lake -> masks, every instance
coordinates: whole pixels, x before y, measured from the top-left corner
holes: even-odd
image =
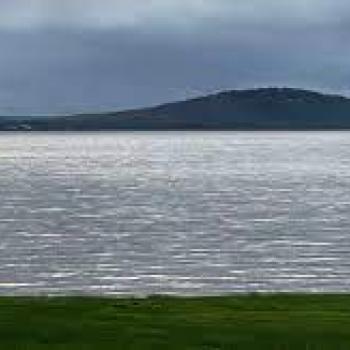
[[[168,293],[205,295],[263,291],[268,292],[293,291],[342,292],[350,289],[350,132],[118,132],[110,133],[0,133],[0,295],[75,294],[151,294]]]

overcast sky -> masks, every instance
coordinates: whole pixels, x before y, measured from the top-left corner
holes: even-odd
[[[224,89],[273,86],[287,86],[309,88],[329,92],[350,93],[350,0],[64,0],[0,0],[0,113],[5,114],[68,113],[82,111],[112,110],[149,105],[186,98]]]

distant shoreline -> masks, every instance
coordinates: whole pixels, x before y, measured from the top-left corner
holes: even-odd
[[[0,121],[0,131],[131,131],[297,131],[350,130],[350,98],[338,95],[328,95],[313,91],[290,88],[263,88],[261,89],[239,90],[226,91],[212,95],[140,109],[128,110],[117,112],[48,117],[25,117],[14,120],[3,117]]]
[[[271,132],[277,132],[275,133],[284,132],[345,132],[349,132],[350,128],[323,128],[321,129],[311,128],[309,129],[113,129],[71,130],[60,129],[54,130],[0,130],[0,134],[31,134],[38,133],[42,134],[49,133],[103,133],[133,132],[137,133],[148,132],[156,133],[161,132],[209,132],[207,133],[216,132],[247,132],[245,133],[254,132],[258,133]]]

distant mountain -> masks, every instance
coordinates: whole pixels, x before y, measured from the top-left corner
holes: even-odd
[[[260,88],[262,89],[238,90],[227,91],[207,96],[179,102],[171,103],[149,108],[110,113],[96,114],[84,114],[61,117],[42,118],[11,122],[0,122],[0,129],[5,130],[50,130],[54,131],[65,130],[79,131],[98,130],[203,130],[275,130],[332,129],[350,129],[350,99],[342,96],[321,94],[317,92],[299,89],[283,88]]]

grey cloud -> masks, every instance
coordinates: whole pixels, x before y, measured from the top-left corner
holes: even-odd
[[[194,96],[223,89],[273,85],[295,86],[335,92],[348,93],[350,68],[348,60],[350,48],[346,45],[349,29],[346,19],[350,5],[342,0],[305,0],[284,1],[240,0],[144,0],[133,6],[127,1],[98,0],[26,0],[2,0],[0,7],[0,106],[1,114],[50,113],[75,112],[85,110],[107,110],[148,105]]]
[[[348,5],[346,0],[333,1],[329,0],[199,0],[141,0],[137,1],[115,0],[2,0],[0,6],[0,27],[20,28],[31,26],[71,26],[96,28],[100,27],[107,28],[125,26],[154,25],[165,24],[170,25],[194,25],[221,18],[234,21],[239,24],[245,23],[249,24],[275,21],[280,22],[301,22],[305,21],[311,24],[328,24],[338,20],[339,16],[347,16]]]

